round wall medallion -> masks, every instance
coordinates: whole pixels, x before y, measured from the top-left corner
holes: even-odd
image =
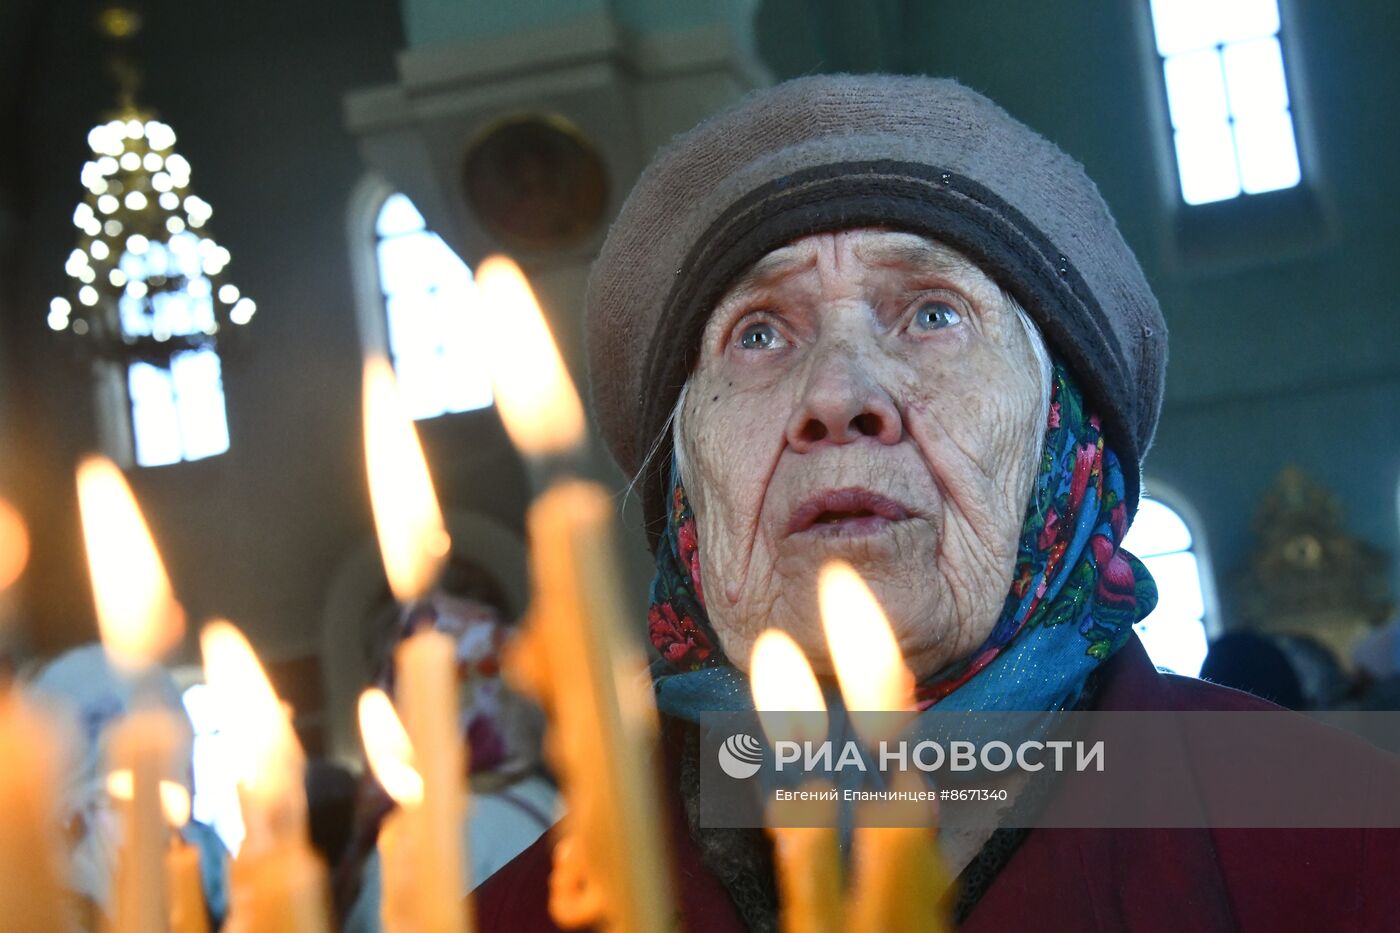
[[[606,169],[595,148],[572,123],[557,115],[535,114],[507,119],[492,125],[468,148],[463,167],[464,190],[470,207],[486,229],[508,246],[532,250],[560,249],[576,244],[594,232],[603,218],[607,201]]]

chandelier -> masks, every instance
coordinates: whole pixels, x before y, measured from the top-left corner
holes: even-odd
[[[47,321],[52,330],[69,332],[95,357],[122,362],[145,362],[168,369],[178,353],[213,349],[217,342],[252,319],[257,305],[223,274],[231,255],[207,229],[213,208],[191,189],[191,165],[175,148],[176,133],[152,111],[135,104],[137,71],[120,56],[112,62],[120,87],[118,108],[87,134],[91,155],[80,172],[84,193],[71,218],[79,237],[64,266],[71,282],[66,294],[51,299]],[[129,39],[139,29],[139,17],[127,7],[108,7],[99,18],[100,29],[115,41]]]

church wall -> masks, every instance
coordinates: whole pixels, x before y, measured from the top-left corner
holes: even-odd
[[[325,590],[339,563],[371,532],[360,435],[360,358],[346,234],[346,200],[366,168],[343,125],[342,98],[348,90],[384,81],[393,74],[393,55],[404,45],[398,6],[391,0],[254,0],[212,5],[149,0],[138,55],[146,75],[140,97],[177,130],[179,150],[192,164],[192,186],[215,210],[208,229],[233,253],[228,277],[259,304],[245,352],[223,361],[231,446],[227,454],[198,462],[132,470],[131,478],[192,621],[224,615],[245,628],[261,650],[273,659],[317,651]],[[6,283],[0,337],[21,359],[15,378],[18,446],[6,452],[24,462],[17,496],[36,530],[26,606],[38,649],[49,652],[91,637],[94,630],[72,488],[74,462],[97,443],[88,382],[68,343],[43,323],[48,300],[66,286],[63,263],[73,245],[72,210],[81,192],[77,175],[87,155],[86,132],[113,98],[83,3],[46,5],[33,38],[40,65],[19,102],[29,126],[22,177],[26,190],[19,278]],[[525,492],[494,413],[447,416],[422,428],[442,496],[448,506],[479,507],[518,527]]]

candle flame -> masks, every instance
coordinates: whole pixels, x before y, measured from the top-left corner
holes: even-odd
[[[812,668],[798,645],[787,633],[777,629],[768,629],[760,634],[752,651],[749,670],[752,695],[765,733],[771,741],[820,741],[826,736],[828,725],[825,703]]]
[[[358,706],[359,723],[370,767],[376,778],[390,796],[401,805],[410,806],[421,803],[423,795],[423,780],[412,764],[414,756],[411,742],[389,698],[382,690],[371,688],[361,694]]]
[[[162,811],[168,824],[174,828],[179,828],[189,821],[191,813],[191,801],[189,793],[183,785],[169,780],[160,780],[159,789]],[[120,769],[108,773],[106,784],[107,793],[115,800],[130,801],[134,796],[134,779],[131,769]]]
[[[475,279],[482,302],[483,317],[490,330],[493,390],[501,419],[514,445],[529,457],[565,453],[583,442],[585,426],[582,404],[531,287],[517,264],[507,257],[498,255],[486,258],[476,270]]]
[[[833,663],[846,705],[851,711],[878,712],[909,711],[913,706],[914,679],[904,662],[894,635],[885,615],[867,584],[848,563],[832,560],[824,565],[819,576],[819,603],[823,626]]]
[[[239,780],[251,793],[272,795],[282,790],[287,781],[300,782],[301,753],[287,713],[245,636],[228,621],[216,620],[206,625],[200,635],[206,681],[228,710],[236,710],[238,715],[230,717],[226,730],[236,750],[235,759],[243,765]]]
[[[25,568],[29,554],[29,537],[26,525],[18,511],[6,500],[0,499],[0,591],[7,589],[19,578]]]
[[[372,508],[385,570],[395,597],[404,604],[426,597],[435,583],[450,550],[450,541],[432,485],[420,440],[404,408],[392,369],[386,359],[376,358],[366,361],[364,372],[364,425],[367,465]]]
[[[119,663],[131,665],[152,664],[182,638],[185,620],[147,525],[122,471],[108,458],[93,455],[80,464],[77,476],[79,505],[101,637],[109,654]]]

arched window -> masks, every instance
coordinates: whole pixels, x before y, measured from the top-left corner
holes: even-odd
[[[428,229],[424,217],[405,194],[390,190],[380,181],[372,178],[373,197],[366,203],[372,207],[374,287],[361,283],[362,329],[368,349],[389,352],[405,403],[415,420],[491,406],[492,395],[479,327],[474,284],[470,270],[437,234]],[[363,243],[353,226],[370,219],[352,209],[352,240]]]
[[[1157,583],[1159,601],[1154,611],[1134,627],[1155,665],[1182,675],[1198,676],[1208,649],[1206,622],[1207,590],[1203,576],[1205,568],[1198,552],[1198,544],[1183,516],[1160,500],[1143,495],[1132,526],[1123,543],[1124,548],[1142,560]]]

